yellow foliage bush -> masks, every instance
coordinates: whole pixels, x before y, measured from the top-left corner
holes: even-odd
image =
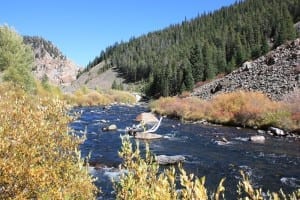
[[[35,81],[36,85],[36,90],[35,94],[41,97],[57,98],[62,99],[63,99],[63,94],[59,87],[53,85],[49,83],[43,83],[37,80]]]
[[[150,151],[148,145],[146,145],[146,151],[145,158],[141,157],[138,142],[135,150],[133,148],[128,136],[122,137],[122,146],[119,154],[123,161],[121,169],[126,172],[122,174],[119,181],[115,181],[114,185],[116,193],[116,199],[125,200],[131,199],[134,200],[145,200],[143,199],[160,200],[162,199],[167,200],[202,200],[215,199],[213,200],[226,199],[224,194],[225,188],[223,185],[225,181],[224,177],[220,182],[215,193],[210,194],[205,186],[205,177],[199,178],[196,177],[192,174],[188,175],[181,165],[179,165],[179,174],[176,172],[174,166],[161,172],[159,171],[159,167]],[[282,191],[263,194],[262,189],[255,189],[252,185],[248,177],[241,171],[242,179],[237,185],[238,191],[237,195],[238,199],[251,199],[256,200],[271,199],[275,200],[284,199],[296,200],[300,198],[300,189],[299,189],[293,193],[286,195]],[[179,188],[176,181],[179,177],[181,189],[177,189]]]
[[[135,97],[131,94],[128,92],[122,91],[112,90],[105,92],[98,91],[89,89],[85,87],[83,87],[75,92],[72,96],[72,94],[68,95],[65,96],[65,100],[71,104],[77,105],[80,106],[93,106],[106,105],[111,104],[115,102],[120,103],[128,103],[132,104],[135,103]]]
[[[84,140],[69,134],[68,125],[71,119],[67,116],[64,103],[57,99],[40,97],[27,94],[21,89],[15,88],[8,84],[2,84],[0,87],[0,199],[95,199],[97,189],[93,183],[93,179],[88,173],[87,168],[83,166],[83,161],[80,157],[80,153],[77,149],[78,145]]]
[[[115,90],[110,90],[106,93],[114,100],[112,101],[120,103],[126,103],[133,104],[137,101],[136,100],[135,96],[134,96],[128,92],[127,91]]]

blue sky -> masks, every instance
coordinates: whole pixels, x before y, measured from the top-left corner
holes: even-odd
[[[41,36],[48,40],[52,41],[63,53],[78,64],[84,66],[108,46],[120,41],[126,41],[133,36],[137,37],[148,32],[162,29],[172,24],[180,23],[185,19],[191,19],[204,12],[212,11],[231,4],[236,0],[105,0],[72,0],[50,0],[46,1],[34,0],[1,0],[0,15],[0,25],[7,24],[15,28],[21,35]]]

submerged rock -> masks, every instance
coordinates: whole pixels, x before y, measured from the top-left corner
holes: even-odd
[[[181,162],[183,162],[185,159],[185,157],[181,155],[168,156],[164,155],[158,155],[160,156],[156,156],[156,162],[157,160],[158,164],[163,165],[175,164]]]

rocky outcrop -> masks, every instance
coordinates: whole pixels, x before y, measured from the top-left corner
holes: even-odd
[[[35,76],[40,80],[47,79],[51,83],[57,85],[63,86],[71,84],[75,80],[79,70],[79,66],[77,65],[62,54],[60,50],[50,42],[40,37],[24,36],[24,43],[31,46],[33,50],[35,59],[35,66],[33,70]]]
[[[205,99],[209,99],[214,95],[221,93],[230,92],[237,90],[256,91],[261,91],[269,96],[272,100],[281,100],[284,95],[292,91],[296,88],[300,88],[300,38],[299,38],[278,47],[267,54],[253,61],[246,61],[241,67],[222,78],[213,81],[200,87],[196,88],[192,94],[193,96],[197,96]]]

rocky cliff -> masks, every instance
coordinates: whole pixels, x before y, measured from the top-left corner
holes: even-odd
[[[193,96],[198,96],[205,99],[208,99],[217,94],[236,90],[257,91],[261,91],[269,96],[272,100],[280,100],[286,94],[292,91],[296,88],[300,88],[300,38],[286,43],[269,52],[269,53],[254,60],[245,62],[241,67],[222,78],[213,81],[200,87],[194,89]]]
[[[79,66],[64,56],[58,48],[51,42],[39,37],[24,36],[24,43],[32,46],[34,52],[35,60],[35,66],[33,72],[36,77],[41,80],[46,78],[53,84],[62,86],[71,84],[71,82],[75,80],[78,72]]]

